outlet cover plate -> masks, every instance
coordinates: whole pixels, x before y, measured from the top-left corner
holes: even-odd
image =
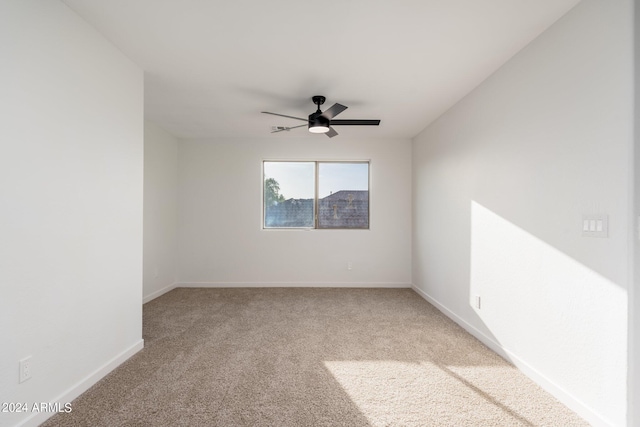
[[[29,356],[19,361],[19,383],[22,383],[26,381],[31,378],[31,356]]]

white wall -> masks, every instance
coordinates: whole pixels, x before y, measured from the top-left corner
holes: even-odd
[[[181,141],[179,145],[179,283],[201,286],[409,286],[411,282],[411,156],[410,140],[371,140],[351,141],[338,137],[330,140],[320,135],[316,138],[279,138],[277,134],[270,138],[255,140],[237,140]],[[262,230],[262,160],[370,160],[371,199],[370,204],[370,230]],[[353,262],[353,270],[347,270],[347,261]]]
[[[633,192],[634,196],[633,216],[635,228],[630,234],[631,246],[633,251],[631,259],[633,284],[629,289],[629,348],[629,399],[628,403],[629,413],[629,426],[640,425],[640,107],[640,30],[639,26],[640,20],[640,9],[634,1],[634,125],[634,154],[633,158],[634,184]]]
[[[67,402],[141,347],[142,269],[143,77],[139,69],[61,2],[37,0],[10,0],[0,2],[0,94],[0,142],[0,328],[2,335],[0,358],[0,402]],[[0,414],[0,425],[35,425],[53,414]],[[18,360],[32,355],[31,379],[18,385]]]
[[[505,355],[564,402],[594,424],[624,425],[626,416],[627,344],[627,289],[629,285],[629,229],[631,222],[632,92],[632,0],[585,0],[413,140],[413,279],[418,291],[479,337]],[[581,237],[582,214],[609,214],[609,238]],[[473,309],[474,295],[481,295],[481,309]]]
[[[146,302],[172,289],[176,281],[177,267],[177,191],[178,173],[177,162],[178,144],[177,139],[151,122],[145,122],[144,129],[144,258],[143,295]]]

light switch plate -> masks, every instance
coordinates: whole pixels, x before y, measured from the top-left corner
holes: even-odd
[[[608,215],[604,214],[593,214],[591,215],[583,215],[582,220],[582,237],[595,237],[608,238]]]

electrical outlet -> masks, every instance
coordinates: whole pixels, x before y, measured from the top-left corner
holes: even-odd
[[[348,261],[347,264],[347,270],[352,270],[353,266],[352,261]]]
[[[31,378],[31,356],[29,356],[19,361],[19,383],[26,381]]]
[[[476,295],[475,298],[475,308],[480,309],[481,309],[481,297],[478,295]]]

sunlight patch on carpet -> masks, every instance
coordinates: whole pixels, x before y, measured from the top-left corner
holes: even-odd
[[[544,420],[549,420],[548,407],[527,405],[533,395],[544,395],[543,391],[522,376],[522,381],[516,381],[514,386],[505,388],[494,380],[503,371],[510,371],[508,375],[513,375],[515,369],[511,366],[484,366],[446,367],[427,361],[325,361],[324,364],[352,401],[372,425],[502,425],[519,426],[548,425]],[[567,419],[568,425],[584,425],[580,419],[567,410],[566,414],[555,414]],[[518,413],[511,407],[526,408]]]

